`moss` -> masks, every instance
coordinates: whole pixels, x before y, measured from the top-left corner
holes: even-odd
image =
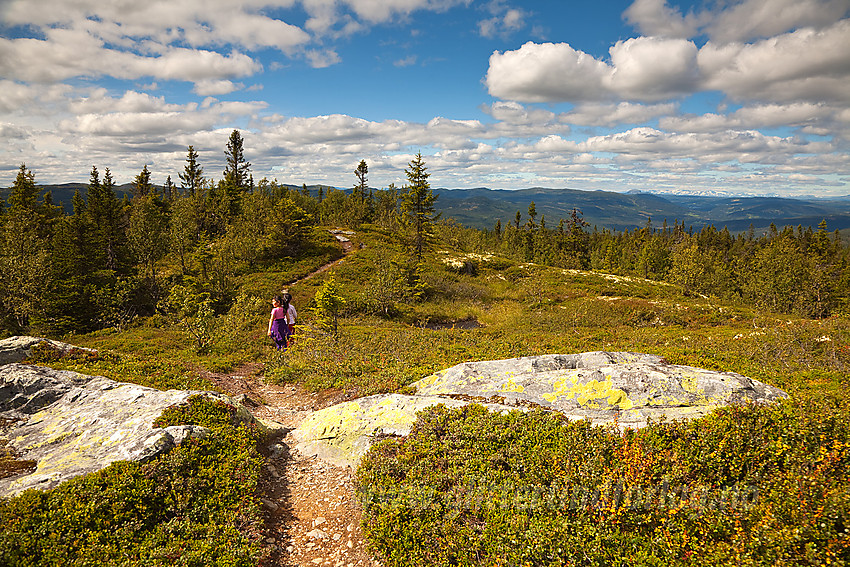
[[[32,460],[20,459],[18,454],[9,446],[6,440],[0,439],[0,479],[31,471],[36,468],[36,462]],[[0,425],[4,425],[8,420],[0,417]]]

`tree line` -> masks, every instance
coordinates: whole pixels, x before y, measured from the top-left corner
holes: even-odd
[[[351,192],[322,187],[315,191],[294,189],[264,178],[256,183],[244,154],[244,140],[238,130],[232,131],[225,150],[226,166],[219,180],[206,176],[194,146],[188,146],[186,163],[175,185],[170,174],[162,185],[155,185],[146,164],[132,182],[132,196],[118,197],[111,172],[93,165],[85,195],[77,190],[72,199],[73,211],[67,214],[53,202],[49,192],[42,194],[33,173],[22,163],[5,204],[0,201],[0,332],[19,333],[35,328],[44,333],[85,332],[108,327],[124,327],[135,318],[163,311],[201,310],[209,313],[224,312],[235,300],[240,276],[286,259],[311,254],[314,227],[327,224],[353,226],[371,222],[400,235],[410,254],[408,276],[414,284],[418,277],[424,246],[430,237],[432,224],[437,217],[424,161],[419,153],[406,168],[407,184],[377,191],[368,186],[368,167],[364,159],[354,171],[357,181]]]
[[[16,333],[35,328],[45,333],[84,332],[101,328],[126,326],[136,317],[167,311],[193,315],[223,313],[234,302],[241,275],[313,253],[313,228],[324,225],[355,227],[370,223],[395,236],[404,252],[379,261],[368,297],[376,304],[365,308],[388,316],[393,302],[421,298],[426,287],[421,276],[424,256],[435,234],[461,249],[496,252],[520,261],[670,282],[693,294],[744,302],[773,311],[823,318],[846,310],[850,280],[850,249],[842,244],[838,231],[829,234],[825,221],[816,228],[772,226],[765,234],[736,234],[707,225],[696,231],[679,222],[622,231],[590,229],[577,208],[554,225],[538,214],[532,201],[524,218],[519,210],[511,221],[483,231],[461,227],[450,219],[440,222],[424,161],[420,153],[408,164],[404,186],[375,190],[368,185],[368,167],[364,159],[353,169],[356,181],[348,192],[325,186],[295,189],[264,178],[256,183],[244,154],[242,135],[234,129],[225,148],[226,167],[218,180],[206,175],[194,146],[190,146],[176,185],[170,175],[161,186],[153,184],[146,164],[132,182],[132,196],[118,197],[111,170],[92,167],[85,196],[78,191],[72,198],[73,211],[66,215],[36,183],[34,174],[22,164],[5,203],[0,202],[0,332]]]
[[[504,226],[498,220],[492,231],[486,231],[490,247],[517,259],[570,269],[592,269],[617,275],[632,276],[677,284],[687,294],[710,296],[747,303],[776,312],[797,314],[817,318],[827,317],[846,307],[850,288],[850,247],[844,246],[838,231],[829,232],[825,220],[815,229],[803,226],[778,228],[773,223],[765,233],[757,235],[751,225],[749,232],[732,235],[727,228],[720,229],[708,224],[697,231],[677,221],[671,226],[654,227],[650,218],[641,229],[621,231],[589,229],[579,210],[573,209],[569,218],[560,220],[555,227],[548,226],[542,215],[538,221],[533,201],[524,220],[520,210],[511,224]]]

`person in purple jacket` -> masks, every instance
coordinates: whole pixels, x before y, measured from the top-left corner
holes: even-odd
[[[286,349],[287,345],[287,337],[289,334],[289,327],[288,316],[289,302],[279,295],[277,295],[272,299],[273,308],[271,312],[268,329],[268,335],[272,338],[275,343],[277,350]]]

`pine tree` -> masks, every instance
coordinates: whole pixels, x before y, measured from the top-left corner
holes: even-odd
[[[142,198],[146,197],[154,192],[154,188],[150,181],[151,173],[147,168],[147,164],[145,164],[141,172],[134,178],[133,185],[133,190],[134,198]]]
[[[198,154],[192,145],[188,145],[186,164],[184,167],[184,172],[179,174],[182,189],[186,192],[193,196],[200,191],[204,180],[203,173],[203,169],[197,162]]]
[[[225,153],[226,159],[226,167],[223,173],[224,179],[224,187],[230,203],[230,212],[233,216],[239,211],[242,194],[248,190],[249,186],[249,172],[251,164],[245,160],[243,152],[243,140],[238,130],[233,130],[228,141]]]
[[[431,237],[431,230],[434,222],[441,216],[435,213],[434,204],[437,198],[431,190],[428,180],[429,174],[420,153],[410,162],[408,167],[405,171],[408,181],[407,191],[402,197],[402,211],[405,223],[411,231],[412,244],[417,262],[421,264],[423,253]]]

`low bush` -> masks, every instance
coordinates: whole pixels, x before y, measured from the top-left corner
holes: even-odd
[[[850,472],[850,409],[834,400],[817,403],[788,400],[772,406],[738,406],[721,409],[706,418],[683,423],[655,423],[642,430],[624,433],[540,411],[496,414],[474,405],[452,411],[440,405],[422,411],[408,438],[386,440],[372,447],[356,473],[364,510],[363,528],[376,553],[387,566],[512,565],[845,565],[850,559],[850,497],[845,484]]]
[[[236,421],[236,408],[205,397],[195,397],[186,405],[167,409],[157,422],[158,426],[193,424],[210,428],[210,434],[201,439],[187,439],[173,450],[146,463],[118,462],[99,472],[73,479],[49,491],[29,490],[14,498],[0,500],[0,563],[6,567],[130,566],[160,567],[255,567],[264,555],[261,543],[262,520],[256,494],[262,459],[255,448],[261,437],[259,430]]]
[[[212,384],[191,371],[181,362],[176,362],[148,354],[131,354],[102,351],[95,353],[81,349],[73,349],[66,353],[41,345],[34,347],[32,355],[24,362],[65,370],[70,370],[84,374],[102,376],[120,382],[127,382],[160,389],[176,389],[209,390],[213,389]]]

